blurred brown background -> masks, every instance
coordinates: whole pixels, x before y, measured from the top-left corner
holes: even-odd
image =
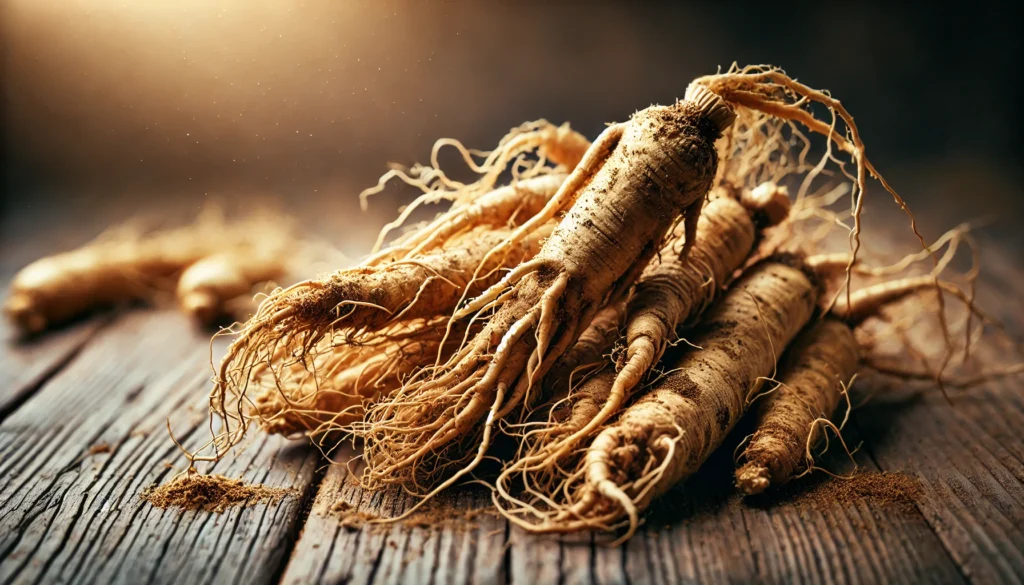
[[[243,201],[271,198],[315,214],[325,226],[348,220],[358,236],[374,231],[400,200],[398,194],[376,199],[370,217],[359,217],[355,195],[385,170],[386,161],[424,162],[436,137],[456,137],[472,147],[488,148],[513,125],[536,118],[567,121],[593,138],[607,121],[623,120],[636,109],[678,98],[691,78],[733,63],[776,63],[809,85],[831,89],[857,117],[873,160],[920,212],[942,218],[934,233],[956,220],[996,213],[1004,220],[991,229],[1010,235],[1016,248],[1024,239],[1009,223],[1022,213],[1020,78],[1014,73],[1020,53],[1021,4],[971,3],[967,9],[943,5],[745,3],[465,2],[363,2],[320,0],[8,0],[4,3],[3,140],[6,153],[3,228],[9,234],[31,229],[54,214],[100,209],[110,222],[176,202],[202,202],[208,195]],[[876,187],[869,192],[881,203],[886,199]]]

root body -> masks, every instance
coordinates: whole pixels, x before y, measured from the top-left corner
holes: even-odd
[[[573,382],[577,381],[586,373],[580,370],[599,367],[609,361],[604,358],[620,335],[620,327],[625,308],[624,303],[617,303],[603,309],[598,313],[573,347],[558,359],[546,377],[544,383],[544,395],[538,398],[559,400],[567,395]]]
[[[379,342],[365,347],[345,345],[321,348],[305,363],[279,358],[276,372],[262,367],[253,376],[250,392],[253,398],[252,418],[258,418],[261,428],[268,433],[290,436],[301,435],[321,436],[331,432],[344,430],[350,425],[362,419],[365,403],[399,387],[403,377],[416,369],[434,363],[442,344],[443,322],[434,322],[433,326],[416,325],[418,332],[409,339]]]
[[[717,160],[714,142],[733,119],[732,110],[710,91],[698,88],[684,101],[668,107],[652,107],[635,114],[630,122],[607,130],[547,206],[532,222],[544,221],[573,204],[534,260],[518,267],[500,287],[490,290],[469,305],[478,310],[489,304],[500,306],[482,331],[435,376],[406,386],[394,399],[377,405],[368,412],[369,433],[366,437],[367,479],[370,485],[401,483],[407,486],[434,486],[445,468],[463,466],[443,487],[474,468],[488,448],[488,440],[471,440],[467,446],[444,447],[477,433],[486,416],[482,435],[487,438],[495,421],[532,398],[532,390],[560,356],[574,344],[600,307],[622,298],[661,243],[671,225],[682,213],[687,237],[682,257],[692,244],[703,202],[715,175]],[[533,226],[528,222],[511,241]]]
[[[150,300],[162,293],[173,291],[176,278],[185,267],[203,258],[220,252],[250,249],[261,232],[270,237],[278,237],[281,231],[280,222],[253,220],[226,224],[219,214],[201,217],[195,225],[143,235],[121,231],[113,231],[102,235],[95,241],[75,250],[40,259],[22,269],[14,278],[4,310],[10,320],[24,333],[33,334],[71,319],[94,308],[136,301]]]
[[[825,319],[800,335],[788,351],[778,381],[778,387],[761,399],[755,410],[757,430],[745,448],[741,457],[745,462],[736,472],[737,485],[743,493],[750,495],[760,493],[772,485],[784,485],[811,462],[807,461],[808,448],[818,442],[824,430],[815,421],[830,419],[835,411],[847,384],[856,373],[859,360],[859,349],[849,325],[834,319]]]
[[[571,454],[575,446],[590,436],[622,408],[630,393],[644,378],[675,338],[678,325],[699,317],[751,251],[755,237],[755,228],[749,212],[733,199],[722,197],[711,200],[704,208],[693,245],[687,258],[680,257],[685,236],[683,225],[679,226],[641,276],[627,305],[623,362],[618,370],[607,366],[572,390],[558,375],[552,381],[562,386],[554,393],[559,399],[569,393],[568,402],[556,403],[552,418],[544,432],[531,432],[526,441],[525,454],[506,468],[497,481],[501,485],[518,475],[527,483],[548,481],[547,476],[564,465],[562,459]],[[543,477],[530,479],[532,473]],[[498,493],[506,493],[503,484]]]
[[[327,278],[302,282],[270,296],[240,332],[218,368],[218,377],[211,393],[211,410],[230,425],[218,439],[218,446],[227,448],[242,438],[249,418],[239,405],[245,404],[248,390],[255,377],[307,371],[312,368],[319,348],[356,343],[365,344],[368,340],[397,340],[421,337],[420,327],[431,327],[441,337],[445,324],[433,322],[434,318],[451,314],[461,298],[498,281],[504,269],[534,257],[551,226],[539,229],[509,248],[504,255],[492,258],[483,264],[486,252],[506,238],[509,230],[480,226],[449,240],[448,245],[425,255],[374,266],[366,266],[340,271]],[[412,330],[400,327],[393,327],[403,321],[418,323]],[[482,277],[474,281],[470,276],[482,265]],[[280,381],[270,380],[269,385],[276,389]]]
[[[228,252],[209,256],[189,266],[180,276],[177,287],[177,298],[182,309],[202,325],[210,325],[232,315],[231,303],[249,295],[255,285],[282,277],[286,272],[285,257],[268,254]]]
[[[693,473],[722,440],[742,415],[752,394],[756,393],[775,366],[778,351],[789,343],[811,316],[816,302],[816,288],[800,269],[768,261],[750,270],[703,319],[693,341],[701,349],[689,349],[679,358],[668,362],[671,370],[596,437],[584,456],[581,472],[585,483],[570,491],[574,502],[557,515],[543,515],[540,523],[512,517],[533,531],[561,532],[583,528],[606,528],[626,518],[631,534],[639,523],[638,512],[676,483]]]

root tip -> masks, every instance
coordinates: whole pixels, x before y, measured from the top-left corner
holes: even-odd
[[[205,291],[195,291],[189,293],[182,298],[180,302],[182,309],[195,320],[205,324],[211,323],[220,317],[220,307],[217,297],[212,293]]]
[[[736,483],[739,490],[745,495],[750,496],[759,494],[765,491],[770,485],[770,474],[768,469],[764,466],[748,463],[736,471]]]
[[[744,207],[763,216],[769,226],[777,225],[787,218],[792,206],[787,188],[771,181],[767,181],[748,191],[744,191],[741,195],[740,200]]]
[[[30,335],[39,333],[46,328],[47,322],[44,316],[37,311],[31,298],[23,294],[15,293],[8,299],[4,305],[4,312],[12,323],[23,332]]]

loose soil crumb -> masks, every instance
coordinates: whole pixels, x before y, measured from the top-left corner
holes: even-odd
[[[330,512],[339,516],[339,525],[346,529],[355,530],[359,530],[368,523],[379,518],[379,516],[366,512],[356,510],[354,506],[342,500],[339,500],[330,507]]]
[[[159,508],[175,507],[185,509],[221,513],[228,507],[250,505],[264,501],[274,503],[286,496],[292,494],[293,490],[281,488],[273,488],[257,484],[246,484],[238,479],[233,479],[220,475],[204,475],[192,473],[178,476],[168,483],[155,488],[149,488],[140,495],[142,499]]]
[[[88,454],[92,455],[104,453],[109,453],[111,450],[111,446],[107,443],[101,442],[91,446],[88,450]]]

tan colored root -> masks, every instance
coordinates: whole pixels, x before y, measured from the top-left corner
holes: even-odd
[[[873,316],[877,315],[882,307],[893,303],[925,289],[958,291],[960,290],[949,283],[938,280],[936,276],[926,275],[925,276],[911,277],[881,283],[860,289],[853,292],[847,297],[840,295],[836,300],[831,310],[832,314],[854,326]]]
[[[928,259],[944,247],[946,248],[929,274],[936,275],[941,274],[957,253],[960,245],[968,235],[974,226],[970,223],[965,222],[945,232],[924,251],[908,254],[894,263],[883,266],[872,266],[859,260],[852,265],[853,272],[860,275],[879,277],[889,276],[902,273],[916,263]],[[807,267],[823,278],[830,278],[845,271],[851,264],[851,253],[840,252],[809,255],[803,260]],[[803,238],[794,238],[799,241]]]
[[[471,283],[468,275],[478,268],[486,252],[507,236],[508,230],[479,226],[450,239],[445,247],[426,255],[390,263],[343,270],[323,279],[302,282],[272,294],[261,304],[256,314],[239,331],[218,368],[211,396],[211,413],[224,421],[224,427],[215,438],[216,457],[241,440],[247,428],[249,418],[244,411],[248,388],[254,374],[267,364],[272,373],[280,368],[274,361],[283,355],[307,368],[307,357],[326,339],[329,345],[363,343],[366,336],[390,335],[389,326],[404,320],[429,319],[450,314],[464,294],[476,291],[498,280],[502,270],[533,257],[550,228],[537,230],[504,256],[495,258],[487,265],[480,280]]]
[[[181,309],[202,325],[212,325],[228,317],[242,317],[239,310],[247,304],[250,311],[256,309],[253,303],[239,303],[238,300],[248,300],[255,287],[280,278],[288,272],[288,262],[283,249],[279,251],[243,251],[214,254],[200,260],[186,268],[179,278],[176,293]]]
[[[577,471],[569,475],[571,484],[557,491],[569,500],[546,509],[540,506],[522,505],[514,509],[501,508],[507,518],[529,530],[539,532],[563,532],[582,529],[608,529],[624,521],[629,527],[620,542],[634,533],[639,523],[639,512],[670,487],[694,472],[721,442],[746,408],[749,396],[758,390],[775,368],[776,348],[785,347],[808,321],[815,307],[816,288],[800,269],[769,261],[749,270],[705,316],[693,340],[695,347],[668,361],[670,370],[594,439]]]
[[[787,353],[784,366],[777,377],[777,386],[766,394],[755,406],[756,432],[744,448],[741,458],[745,463],[736,470],[736,483],[742,493],[749,495],[761,493],[771,485],[780,486],[788,482],[802,469],[813,465],[813,461],[806,461],[807,445],[815,445],[823,433],[816,421],[831,418],[848,383],[856,373],[859,360],[859,349],[850,327],[841,321],[826,319],[814,325],[799,336]]]
[[[719,198],[708,203],[701,216],[695,243],[686,259],[679,254],[685,237],[683,226],[678,226],[654,261],[644,271],[627,306],[625,321],[625,355],[619,371],[605,370],[582,385],[578,392],[573,393],[570,413],[565,421],[556,423],[520,457],[503,471],[497,483],[507,482],[509,478],[535,471],[556,469],[560,460],[570,453],[580,441],[589,436],[620,410],[628,396],[661,357],[674,338],[677,327],[694,319],[702,313],[751,251],[755,237],[755,228],[748,212],[742,205],[728,198]]]
[[[274,372],[265,367],[253,373],[248,394],[253,398],[250,416],[259,420],[260,427],[269,434],[321,437],[336,431],[344,431],[353,423],[362,420],[364,404],[400,386],[402,378],[416,369],[433,363],[442,345],[444,319],[431,322],[414,322],[401,324],[394,329],[378,332],[381,341],[365,345],[334,345],[323,342],[303,361],[289,360],[282,356],[277,359]],[[409,330],[411,335],[399,335],[397,329]],[[390,337],[405,337],[395,341]]]
[[[813,170],[812,166],[805,161],[810,148],[810,142],[795,124],[748,108],[736,107],[736,120],[730,130],[721,138],[718,148],[721,158],[716,185],[725,188],[735,199],[739,193],[748,194],[762,185],[782,185],[784,180],[793,175],[803,174]],[[813,177],[804,178],[805,183]]]
[[[595,369],[608,362],[605,356],[611,349],[613,344],[619,337],[620,328],[625,309],[625,303],[617,303],[603,309],[598,313],[573,347],[557,360],[544,381],[544,392],[538,395],[538,400],[552,400],[559,401],[565,397],[576,380],[583,377],[589,369]]]
[[[865,287],[852,293],[850,306],[841,296],[833,306],[831,317],[845,318],[849,326],[831,318],[805,333],[790,351],[789,366],[781,375],[778,388],[765,397],[758,407],[757,429],[741,458],[747,462],[736,471],[737,484],[745,494],[759,493],[772,484],[781,485],[788,481],[802,468],[804,474],[815,469],[812,451],[826,427],[838,433],[841,428],[830,421],[846,382],[856,373],[858,347],[849,327],[879,314],[884,308],[920,291],[937,290],[954,296],[966,306],[969,316],[978,313],[985,322],[989,320],[974,303],[973,295],[965,293],[957,286],[938,277],[956,254],[958,239],[964,236],[970,226],[962,225],[944,234],[933,246],[933,250],[950,243],[931,275],[909,277]],[[938,371],[879,366],[877,358],[867,356],[869,367],[886,374],[908,379],[925,379],[938,382],[944,393],[946,387],[966,387],[1020,372],[1019,368],[1012,367],[976,376],[961,377],[945,376],[942,371],[948,361],[948,355]],[[828,277],[836,268],[848,266],[848,255],[809,256],[805,264],[822,277]],[[904,270],[914,262],[925,259],[925,254],[912,254],[889,266],[874,268],[858,263],[853,269],[864,274],[878,276]],[[968,336],[964,349],[965,360],[970,348],[970,319],[965,324]],[[976,266],[967,277],[971,283],[977,275]],[[909,339],[903,345],[910,351]]]
[[[181,228],[142,234],[123,229],[111,231],[78,249],[38,260],[24,268],[16,275],[4,306],[4,312],[16,327],[24,333],[33,334],[71,319],[94,308],[142,300],[150,300],[173,290],[177,276],[186,266],[212,254],[238,249],[250,249],[262,237],[282,237],[288,223],[280,219],[256,215],[244,220],[227,222],[217,210],[200,216],[195,223]]]
[[[386,248],[379,251],[363,262],[362,266],[374,266],[419,256],[442,247],[448,241],[469,229],[480,226],[489,226],[496,228],[518,225],[537,214],[547,203],[565,180],[566,173],[555,172],[536,177],[519,180],[456,206],[421,228],[410,232]]]
[[[755,188],[741,191],[740,203],[745,207],[753,212],[761,214],[768,226],[775,226],[787,219],[792,206],[787,188],[772,181],[759,184]]]
[[[685,101],[669,107],[653,107],[636,114],[630,122],[612,127],[598,139],[544,210],[521,227],[491,253],[500,253],[541,223],[569,210],[534,261],[522,265],[454,314],[459,319],[491,306],[497,309],[482,332],[431,376],[407,385],[390,400],[374,405],[367,414],[368,433],[365,437],[367,469],[363,479],[370,485],[397,483],[430,497],[470,472],[485,453],[494,423],[529,401],[552,364],[577,341],[599,308],[623,297],[678,215],[683,214],[687,238],[682,255],[691,244],[704,197],[710,188],[716,163],[713,141],[732,121],[731,111],[714,95],[697,87]]]

